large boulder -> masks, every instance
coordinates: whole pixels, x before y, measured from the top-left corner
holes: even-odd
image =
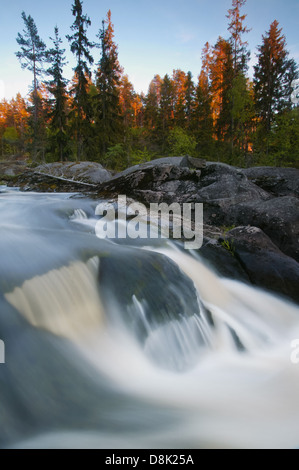
[[[255,167],[246,169],[242,170],[242,172],[250,181],[277,197],[287,196],[299,196],[299,169],[291,168],[263,167]]]
[[[234,252],[226,248],[226,246],[223,242],[223,238],[219,235],[219,239],[205,237],[202,247],[197,253],[202,262],[210,269],[214,271],[218,276],[235,280],[238,280],[251,285],[250,279],[246,271],[235,256]],[[204,233],[207,233],[204,229]]]
[[[299,265],[295,260],[281,252],[266,234],[260,228],[247,226],[248,227],[238,227],[233,229],[227,233],[223,242],[230,249],[234,256],[240,263],[242,267],[247,274],[252,284],[269,290],[284,295],[295,302],[299,303]]]
[[[64,163],[61,162],[57,163],[44,164],[39,166],[35,168],[35,172],[66,179],[73,180],[77,182],[92,184],[99,184],[106,181],[110,179],[112,175],[109,171],[103,168],[103,166],[98,163],[92,162],[68,162]]]
[[[152,160],[148,162],[132,166],[121,172],[116,175],[116,179],[117,178],[131,174],[138,170],[145,170],[152,167],[164,165],[181,167],[184,168],[201,169],[206,167],[206,160],[198,158],[194,158],[188,155],[184,156],[172,157],[165,157]]]
[[[299,198],[291,197],[287,196],[264,201],[262,200],[254,200],[250,202],[242,203],[235,206],[234,210],[231,214],[230,222],[236,225],[252,225],[258,227],[264,231],[283,253],[294,258],[299,262]]]
[[[158,203],[163,202],[170,204],[174,202],[183,203],[204,203],[204,217],[205,223],[215,225],[224,225],[229,223],[233,206],[254,200],[267,200],[272,197],[265,191],[249,181],[241,171],[228,165],[214,163],[210,163],[200,170],[178,165],[172,165],[165,163],[139,167],[135,170],[122,173],[113,178],[109,181],[99,186],[99,193],[105,195],[112,195],[123,194],[148,204],[152,202]]]

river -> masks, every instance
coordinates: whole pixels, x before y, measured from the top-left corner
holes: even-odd
[[[213,448],[299,448],[299,436],[299,344],[299,307],[283,299],[237,281],[219,277],[200,257],[200,251],[187,251],[180,243],[167,240],[120,240],[100,239],[96,234],[98,201],[78,194],[50,194],[24,193],[0,186],[0,448],[15,448],[190,449]]]

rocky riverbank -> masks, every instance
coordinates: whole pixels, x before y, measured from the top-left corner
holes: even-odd
[[[204,244],[198,254],[221,275],[251,283],[259,287],[276,292],[299,303],[299,170],[269,167],[242,169],[219,163],[207,162],[185,156],[164,158],[130,168],[117,175],[113,176],[99,164],[86,162],[82,163],[50,164],[26,171],[22,168],[21,175],[8,174],[0,176],[0,180],[19,187],[23,190],[56,192],[63,191],[79,192],[96,197],[112,198],[122,194],[147,205],[152,202],[161,203],[204,203]]]

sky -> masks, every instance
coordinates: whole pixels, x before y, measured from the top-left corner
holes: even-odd
[[[219,36],[229,38],[226,14],[232,4],[232,0],[83,0],[83,11],[90,17],[92,24],[88,31],[88,36],[91,41],[95,41],[103,19],[110,8],[115,31],[115,42],[118,46],[119,61],[134,87],[135,91],[146,93],[150,82],[157,73],[162,77],[166,74],[171,75],[174,69],[180,69],[186,72],[191,71],[195,83],[201,69],[201,55],[204,44],[208,41],[211,45],[215,44]],[[21,16],[22,11],[33,17],[41,37],[49,48],[53,45],[49,38],[54,36],[54,26],[58,26],[60,34],[63,39],[68,63],[63,74],[68,78],[72,78],[74,63],[65,34],[71,34],[70,27],[74,19],[71,12],[72,0],[0,0],[0,95],[0,99],[11,99],[19,92],[25,97],[33,80],[30,71],[23,70],[15,54],[19,49],[16,39],[18,33],[23,31],[24,25]],[[252,67],[256,61],[257,46],[262,43],[262,37],[274,20],[278,20],[287,41],[287,47],[292,57],[299,63],[299,0],[248,0],[242,11],[246,15],[246,26],[252,30],[246,36],[251,52],[251,57],[249,74],[252,75]],[[96,64],[100,58],[100,49],[92,49]]]

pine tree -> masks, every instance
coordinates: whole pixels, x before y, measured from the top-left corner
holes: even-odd
[[[106,20],[102,22],[102,27],[98,36],[101,42],[101,58],[98,65],[98,69],[96,73],[96,86],[98,91],[97,100],[97,114],[96,123],[97,131],[100,141],[100,152],[103,156],[107,152],[108,147],[118,143],[121,139],[123,128],[120,101],[120,92],[122,69],[119,64],[117,47],[114,41],[114,28],[111,19],[111,12],[109,9]]]
[[[71,91],[73,95],[73,119],[76,142],[76,152],[77,160],[81,160],[87,154],[89,139],[91,132],[91,106],[88,92],[89,86],[89,80],[91,77],[91,72],[89,66],[93,64],[94,60],[90,53],[90,49],[94,47],[94,44],[88,40],[87,33],[87,28],[91,25],[91,21],[87,15],[83,15],[83,2],[79,0],[75,0],[72,9],[72,13],[75,19],[71,29],[75,34],[66,36],[71,46],[71,51],[75,56],[77,60],[77,64],[74,69],[76,80],[73,88]]]
[[[65,60],[65,49],[61,49],[62,40],[59,36],[58,26],[56,26],[54,31],[55,33],[55,38],[49,38],[53,41],[54,47],[47,52],[51,60],[52,65],[47,72],[52,78],[48,83],[48,89],[54,98],[50,100],[51,109],[50,116],[50,122],[49,126],[51,133],[51,150],[58,155],[61,162],[67,159],[68,151],[67,120],[67,103],[68,99],[67,92],[67,80],[63,78],[63,66],[67,64]]]
[[[38,92],[39,84],[38,80],[42,75],[44,71],[43,66],[47,59],[46,45],[39,36],[36,24],[31,16],[27,16],[23,10],[22,17],[26,28],[23,30],[23,34],[18,33],[18,36],[16,40],[21,49],[16,55],[20,62],[23,69],[27,69],[33,73],[32,111],[33,117],[33,158],[35,162],[38,158],[39,136],[40,136],[39,127],[41,116],[39,112],[41,109],[41,105]]]
[[[290,108],[290,100],[291,82],[298,76],[297,67],[294,60],[288,58],[289,54],[286,48],[286,39],[279,27],[279,23],[275,20],[270,26],[269,32],[262,36],[263,42],[258,48],[259,53],[258,58],[258,62],[254,69],[254,88],[257,111],[261,124],[259,129],[260,143],[265,147],[267,155],[269,151],[269,141],[271,129],[277,115]]]

